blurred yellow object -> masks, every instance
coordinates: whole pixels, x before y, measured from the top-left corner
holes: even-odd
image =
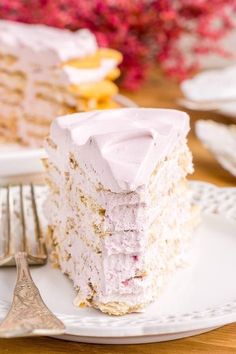
[[[89,56],[86,57],[73,59],[63,63],[63,66],[71,66],[80,69],[84,69],[97,68],[100,66],[101,60],[96,54],[95,55]]]
[[[121,53],[115,50],[106,48],[99,48],[96,53],[90,56],[87,56],[82,58],[78,58],[72,59],[63,63],[63,66],[71,66],[80,69],[86,68],[86,69],[99,67],[101,65],[101,61],[107,59],[111,59],[115,60],[118,64],[122,61],[122,57],[123,58]]]
[[[77,85],[70,85],[69,90],[73,95],[78,96],[85,98],[93,98],[97,100],[102,99],[100,98],[110,97],[118,93],[118,89],[116,85],[112,82],[108,80],[102,80],[102,81],[94,83],[85,83]]]
[[[103,98],[98,100],[93,98],[87,99],[89,98],[83,98],[79,97],[77,100],[77,105],[78,111],[87,111],[94,110],[111,109],[120,107],[120,105],[113,100],[113,99],[109,97]]]
[[[111,72],[109,72],[106,78],[109,80],[113,81],[117,79],[120,75],[121,73],[119,69],[118,68],[114,68]]]
[[[102,100],[97,103],[97,109],[109,109],[116,108],[120,107],[118,103],[117,103],[111,99],[107,99],[109,100],[104,101],[106,100],[102,101]]]
[[[123,58],[122,54],[120,52],[113,49],[105,48],[101,48],[99,49],[98,49],[97,53],[96,53],[100,59],[114,59],[118,64],[122,62]]]

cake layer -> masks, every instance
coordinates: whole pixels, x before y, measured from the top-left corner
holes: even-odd
[[[16,142],[18,138],[17,129],[17,118],[14,116],[8,116],[7,119],[4,117],[0,116],[0,142]]]
[[[22,91],[24,91],[26,83],[26,78],[24,74],[24,73],[18,71],[16,72],[10,72],[6,70],[1,70],[0,68],[0,83],[1,85],[6,87],[9,89],[16,89]]]
[[[21,102],[23,98],[23,93],[19,90],[18,89],[12,90],[0,84],[0,98],[1,102],[9,104],[15,104],[19,105]]]

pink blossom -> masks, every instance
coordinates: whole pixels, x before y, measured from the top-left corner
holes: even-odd
[[[219,40],[233,29],[232,13],[236,10],[236,0],[152,0],[136,0],[132,1],[122,0],[95,0],[91,1],[83,0],[0,0],[0,18],[30,23],[42,23],[52,26],[74,30],[81,28],[89,28],[95,34],[100,45],[120,50],[123,54],[124,60],[121,65],[122,73],[121,82],[123,86],[129,89],[136,89],[143,82],[149,69],[154,62],[158,63],[167,74],[181,80],[196,70],[199,65],[199,56],[212,52],[222,55],[229,55],[218,44]],[[193,57],[191,62],[187,62],[185,55],[179,45],[179,41],[186,35],[192,35],[195,39],[189,50]]]

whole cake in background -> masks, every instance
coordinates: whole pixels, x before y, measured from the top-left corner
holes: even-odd
[[[115,108],[117,105],[112,97],[118,92],[117,86],[112,82],[120,75],[117,66],[123,58],[120,53],[111,49],[99,48],[93,34],[86,29],[73,32],[40,25],[31,25],[1,20],[0,25],[0,136],[12,140],[18,140],[28,145],[41,146],[43,139],[48,133],[50,123],[54,117],[69,113],[98,109]]]
[[[90,306],[112,315],[121,315],[132,312],[139,312],[148,304],[157,298],[172,271],[179,265],[182,254],[191,236],[194,222],[190,193],[185,176],[193,171],[192,156],[187,146],[186,136],[189,131],[189,116],[181,111],[165,109],[124,108],[114,110],[96,111],[59,117],[52,124],[49,136],[46,141],[46,148],[49,157],[45,162],[50,193],[45,206],[45,212],[49,221],[51,242],[55,259],[62,271],[70,277],[77,292],[75,304],[79,306]]]

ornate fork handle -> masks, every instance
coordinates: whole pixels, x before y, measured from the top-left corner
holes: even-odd
[[[65,332],[64,324],[47,308],[41,297],[38,289],[34,283],[31,276],[27,260],[27,254],[24,252],[18,252],[15,256],[17,268],[17,280],[14,292],[12,305],[6,317],[0,325],[0,337],[16,337],[38,335],[52,335],[61,334]]]

